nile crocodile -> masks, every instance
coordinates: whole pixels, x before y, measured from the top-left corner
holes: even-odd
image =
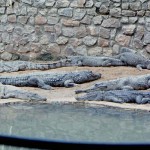
[[[20,99],[34,101],[32,100],[37,101],[44,101],[47,99],[43,96],[40,96],[39,94],[25,90],[21,89],[21,88],[10,85],[4,85],[0,83],[0,99],[16,98]]]
[[[125,77],[115,79],[107,81],[104,81],[96,83],[92,86],[91,87],[86,89],[78,90],[74,91],[78,94],[79,93],[87,93],[93,91],[101,91],[116,90],[127,89],[132,90],[130,89],[135,90],[145,90],[149,88],[150,88],[150,74],[145,74],[147,75],[140,75]]]
[[[129,90],[113,90],[109,91],[97,91],[86,93],[85,95],[78,97],[75,98],[79,101],[87,101],[85,100],[92,101],[107,101],[119,103],[133,103],[142,104],[149,103],[150,101],[150,91],[145,91]]]
[[[71,87],[76,85],[77,84],[83,83],[95,80],[101,78],[101,74],[99,73],[95,73],[91,71],[85,70],[84,71],[80,71],[64,72],[47,72],[49,71],[30,73],[26,74],[22,74],[14,76],[10,76],[2,75],[0,77],[0,82],[5,85],[23,86],[29,86],[38,87],[44,89],[48,89],[46,90],[52,89],[52,87],[56,86],[60,86]]]

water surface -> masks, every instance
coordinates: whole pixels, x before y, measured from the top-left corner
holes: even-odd
[[[0,121],[1,119],[0,128],[0,134],[15,135],[20,136],[41,138],[53,140],[77,141],[102,142],[113,142],[117,143],[124,142],[150,142],[150,112],[138,111],[133,111],[103,107],[92,107],[83,105],[75,104],[63,104],[65,105],[57,104],[15,104],[17,105],[5,106],[0,106]]]

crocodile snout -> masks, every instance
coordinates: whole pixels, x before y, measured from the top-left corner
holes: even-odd
[[[98,79],[101,78],[101,74],[100,73],[96,73],[95,72],[94,77]]]
[[[93,80],[101,78],[101,73],[97,73],[90,71],[89,75],[89,79],[95,79]]]
[[[102,90],[104,90],[108,88],[107,85],[97,84],[97,83],[93,86],[96,88]]]

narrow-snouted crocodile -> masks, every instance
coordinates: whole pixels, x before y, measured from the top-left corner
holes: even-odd
[[[68,60],[67,63],[68,61],[68,65],[70,60],[70,66],[84,66],[97,67],[101,67],[99,66],[103,67],[116,66],[123,66],[125,65],[121,60],[110,57],[106,57],[104,56],[100,57],[96,56],[67,56],[66,59]]]
[[[124,52],[119,54],[113,57],[117,59],[118,59],[127,66],[131,66],[135,67],[139,70],[146,69],[150,69],[150,61],[149,59],[145,57],[140,54],[132,52]],[[122,52],[123,50],[124,49],[126,48],[122,48]]]
[[[24,100],[35,101],[46,101],[46,97],[40,95],[36,93],[28,91],[29,90],[24,90],[18,87],[17,87],[10,85],[4,85],[0,83],[0,99],[16,98]]]
[[[74,92],[79,93],[87,93],[93,91],[101,91],[116,90],[127,89],[132,90],[130,89],[135,90],[145,90],[150,88],[150,74],[145,74],[147,75],[140,75],[125,77],[119,78],[112,80],[99,82],[94,84],[94,85],[89,88],[80,90],[77,90]]]
[[[80,101],[106,101],[120,103],[134,103],[141,104],[150,103],[150,91],[146,91],[130,90],[113,90],[109,91],[96,91],[87,93],[84,95],[80,97],[76,97],[77,100]]]
[[[14,76],[4,76],[6,75],[0,76],[0,82],[5,85],[23,86],[29,86],[38,87],[40,88],[49,90],[50,89],[54,89],[51,87],[60,86],[71,87],[77,85],[75,84],[79,84],[91,81],[96,80],[102,77],[100,73],[95,73],[91,71],[85,70],[84,71],[80,71],[64,72],[47,72],[49,71],[31,73],[18,75]]]

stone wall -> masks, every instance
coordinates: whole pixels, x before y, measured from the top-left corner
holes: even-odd
[[[117,54],[122,46],[135,49],[149,56],[150,50],[150,0],[14,0],[10,7],[10,0],[0,0],[0,51],[1,59],[6,60],[11,60],[20,59],[25,60],[39,58],[41,54],[43,56],[48,56],[48,54],[55,56],[78,55],[95,55],[97,56],[102,55],[109,56]]]

